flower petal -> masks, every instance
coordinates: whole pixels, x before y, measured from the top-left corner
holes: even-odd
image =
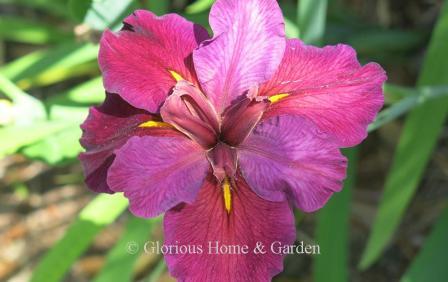
[[[203,93],[197,88],[186,81],[182,80],[177,83],[171,95],[166,100],[161,109],[161,115],[163,120],[173,125],[180,131],[206,148],[209,148],[215,144],[216,144],[217,134],[219,130],[219,119],[213,107]]]
[[[341,154],[333,141],[324,133],[317,130],[313,124],[300,117],[284,115],[265,120],[256,127],[253,132],[240,147],[238,153],[240,169],[248,184],[258,195],[267,200],[281,201],[290,196],[299,208],[307,212],[314,211],[322,207],[333,193],[340,190],[342,186],[342,181],[345,177],[346,159]]]
[[[292,94],[272,105],[271,109],[266,113],[266,117],[281,114],[296,114],[310,119],[322,130],[333,134],[338,140],[339,145],[346,147],[357,145],[367,136],[367,125],[371,123],[382,106],[384,101],[382,86],[386,78],[384,70],[377,63],[370,63],[362,67],[357,60],[355,51],[347,45],[328,46],[321,48],[305,45],[298,40],[293,39],[288,41],[285,55],[279,69],[272,79],[260,88],[260,96],[270,96],[278,94]]]
[[[213,149],[208,151],[208,159],[210,163],[213,170],[213,174],[220,183],[222,183],[226,177],[234,178],[236,174],[237,170],[237,154],[236,149],[224,143],[219,142]]]
[[[221,137],[228,145],[236,146],[242,142],[250,133],[263,116],[264,112],[269,104],[267,100],[256,101],[255,99],[245,98],[235,103],[226,110],[223,115],[223,121],[221,131]]]
[[[120,149],[116,151],[116,157],[108,173],[107,181],[111,189],[116,192],[124,192],[125,197],[129,199],[131,212],[137,216],[144,217],[153,217],[183,202],[189,203],[193,202],[209,170],[209,165],[206,157],[206,153],[198,144],[184,136],[161,137],[146,136],[142,137],[133,137]]]
[[[107,91],[119,94],[129,103],[135,107],[147,110],[156,113],[171,89],[177,81],[169,71],[173,71],[187,80],[196,82],[191,56],[192,51],[201,42],[209,37],[207,31],[198,25],[192,23],[177,15],[173,14],[158,17],[148,11],[138,10],[124,20],[125,28],[116,34],[109,31],[104,32],[100,43],[99,62],[103,75],[104,84]]]
[[[268,80],[273,75],[281,60],[285,49],[284,25],[281,11],[276,0],[217,0],[210,11],[210,21],[215,37],[210,41],[206,42],[193,52],[194,61],[199,80],[209,98],[220,113],[238,97],[250,88]]]
[[[106,100],[100,107],[92,107],[86,120],[81,126],[83,130],[83,134],[80,141],[86,152],[80,154],[79,158],[84,169],[86,183],[91,190],[97,192],[114,193],[109,188],[106,181],[107,172],[114,158],[114,150],[120,148],[131,136],[154,135],[158,136],[173,135],[179,135],[173,129],[165,128],[143,128],[138,126],[142,123],[156,118],[154,116],[143,110],[136,109],[127,103],[117,94],[106,93]]]
[[[268,281],[283,269],[283,255],[273,253],[270,248],[272,242],[278,242],[283,245],[292,244],[295,238],[295,230],[293,214],[288,202],[272,202],[261,199],[240,179],[232,192],[232,209],[228,215],[224,205],[223,190],[210,178],[199,193],[197,200],[192,205],[182,205],[167,212],[164,219],[165,245],[178,245],[201,246],[203,254],[178,254],[174,253],[164,254],[170,273],[180,281],[214,281],[218,282],[239,281]],[[225,245],[247,246],[248,254],[216,254],[213,249],[209,253],[209,243],[213,248],[217,241],[220,246]],[[258,241],[264,246],[265,254],[253,254]]]

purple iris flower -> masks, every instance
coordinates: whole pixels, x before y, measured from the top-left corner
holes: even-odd
[[[272,251],[269,246],[274,242],[285,245],[293,243],[296,238],[292,206],[309,213],[321,208],[334,192],[340,191],[346,170],[346,160],[338,149],[359,144],[367,135],[366,128],[383,105],[382,85],[386,79],[385,71],[377,64],[360,65],[352,48],[345,45],[329,46],[322,48],[304,45],[299,39],[286,39],[281,11],[276,0],[217,0],[210,11],[210,22],[214,35],[211,39],[205,29],[175,14],[158,17],[147,11],[138,10],[125,19],[123,29],[116,34],[105,30],[100,43],[99,61],[107,94],[105,102],[101,106],[92,108],[84,124],[81,142],[86,150],[80,157],[84,167],[87,185],[94,191],[107,193],[122,192],[129,199],[131,212],[137,216],[148,218],[166,212],[164,220],[165,245],[202,245],[205,251],[200,254],[167,254],[165,258],[171,274],[182,281],[267,281],[282,270],[283,255]],[[247,245],[252,251],[259,242],[265,246],[265,254],[218,255],[207,252],[207,244],[217,241],[223,245]]]

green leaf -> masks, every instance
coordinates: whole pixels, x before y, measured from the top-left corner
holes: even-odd
[[[191,14],[200,13],[206,11],[211,7],[214,2],[214,0],[197,0],[194,2],[186,7],[186,13]]]
[[[448,86],[437,86],[435,87],[421,87],[417,89],[400,88],[401,96],[405,90],[407,94],[406,97],[384,110],[379,113],[376,119],[373,123],[369,125],[368,130],[370,132],[375,130],[385,124],[399,117],[412,109],[429,101],[435,99],[448,97]],[[390,85],[387,85],[387,89],[391,89]]]
[[[30,142],[22,137],[17,137],[17,142],[14,141],[16,137],[14,136],[22,127],[29,131],[30,127],[34,129],[27,133],[27,137],[32,140],[38,136],[40,136],[40,133],[35,131],[35,127],[36,123],[46,119],[46,113],[44,105],[37,99],[24,92],[13,83],[0,73],[0,92],[12,100],[13,102],[8,115],[10,115],[8,118],[10,125],[0,128],[0,136],[3,136],[4,140],[1,140],[5,143],[2,149],[0,149],[0,158],[6,154],[13,153],[25,143]]]
[[[445,208],[437,223],[433,229],[430,235],[426,240],[422,248],[422,249],[413,261],[411,265],[400,281],[403,282],[424,282],[428,281],[435,282],[444,282],[448,281],[448,266],[447,268],[448,254],[447,252],[448,248],[448,208]]]
[[[393,163],[386,180],[383,196],[365,249],[359,265],[360,269],[365,269],[375,262],[387,246],[399,224],[409,203],[413,196],[415,191],[419,184],[436,143],[448,111],[448,97],[430,101],[411,111],[406,120],[399,143],[394,156]],[[433,34],[420,77],[418,81],[418,86],[433,85],[442,85],[448,83],[448,58],[445,53],[448,48],[448,41],[445,36],[448,32],[448,4],[446,0]]]
[[[86,15],[93,3],[93,0],[69,0],[68,5],[70,12],[74,19],[78,21],[79,22],[83,22]]]
[[[66,0],[0,0],[0,4],[10,4],[23,6],[40,9],[47,12],[51,13],[55,15],[67,17],[68,15],[66,5]]]
[[[322,43],[322,39],[325,31],[326,13],[327,7],[327,0],[300,0],[298,7],[298,28],[300,31],[300,38],[306,43],[311,44],[318,45]]]
[[[298,38],[299,36],[299,29],[297,25],[287,17],[284,17],[285,25],[285,32],[287,37],[290,38]]]
[[[104,100],[104,89],[101,81],[101,77],[98,77],[82,84],[72,89],[61,95],[53,97],[46,102],[46,105],[49,109],[49,119],[57,121],[66,121],[69,125],[63,130],[47,137],[32,145],[25,147],[21,152],[29,158],[41,160],[53,165],[60,164],[74,160],[82,150],[82,148],[79,142],[82,132],[79,125],[84,121],[88,113],[88,105],[95,103],[99,103]]]
[[[348,159],[348,166],[347,177],[342,191],[334,194],[325,207],[319,211],[317,220],[316,237],[316,242],[320,245],[321,254],[314,257],[314,282],[326,282],[330,281],[337,282],[341,282],[348,281],[348,261],[349,238],[348,234],[349,228],[350,200],[355,181],[357,161],[357,148],[351,149],[347,149],[344,153]]]
[[[32,144],[45,138],[50,135],[54,134],[63,130],[67,127],[67,123],[59,121],[42,121],[29,125],[19,125],[9,126],[4,128],[0,128],[0,138],[1,142],[0,151],[0,158],[10,154],[14,153],[22,147],[28,145]]]
[[[41,86],[50,84],[81,75],[98,73],[98,69],[96,60],[98,52],[98,46],[88,43],[83,43],[67,42],[50,49],[41,51],[37,51],[22,57],[0,68],[0,72],[4,74],[9,79],[15,82],[21,89],[27,89],[36,86]]]
[[[102,81],[102,77],[97,77],[74,87],[62,94],[50,98],[44,103],[51,109],[55,109],[64,105],[69,106],[81,105],[88,106],[101,103],[105,98],[105,92]]]
[[[59,43],[73,38],[72,34],[62,31],[52,26],[35,21],[32,21],[24,18],[8,17],[0,17],[0,39],[5,40],[33,44],[40,44]]]
[[[365,29],[360,32],[354,33],[347,39],[347,43],[355,48],[357,52],[366,56],[378,53],[379,51],[384,53],[388,52],[390,53],[400,51],[405,51],[414,48],[424,42],[426,35],[415,31],[393,30],[365,30]]]
[[[120,28],[122,20],[139,7],[135,0],[123,0],[119,1],[113,0],[69,0],[69,7],[75,19],[86,24],[93,29],[102,30],[107,28],[116,29]]]
[[[165,14],[169,12],[170,5],[170,1],[168,0],[148,0],[147,2],[146,0],[146,5],[149,10],[160,16]]]
[[[144,246],[147,241],[150,240],[150,234],[155,227],[160,224],[160,217],[149,220],[146,220],[135,217],[131,217],[125,230],[123,235],[119,241],[109,253],[107,257],[105,265],[97,277],[92,282],[128,282],[132,281],[133,272],[132,274],[133,267],[140,253],[144,250]],[[132,253],[129,252],[130,249]]]
[[[166,265],[164,260],[162,258],[148,276],[146,280],[143,281],[148,282],[156,282],[160,281],[160,278],[166,269]]]
[[[126,209],[128,202],[121,194],[107,195],[109,194],[103,194],[98,196],[83,209],[73,224],[69,227],[64,236],[57,244],[53,246],[40,262],[34,271],[30,282],[56,282],[61,281],[65,274],[76,260],[89,246],[96,235],[105,227],[110,224]]]
[[[21,152],[28,158],[36,160],[40,160],[52,165],[57,165],[74,160],[83,149],[82,148],[79,142],[82,132],[79,126],[79,122],[51,135],[39,141],[24,148]]]

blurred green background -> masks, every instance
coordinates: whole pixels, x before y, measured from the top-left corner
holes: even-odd
[[[207,19],[212,0],[0,0],[0,281],[22,282],[85,281],[106,282],[147,281],[171,281],[161,256],[141,252],[144,241],[162,240],[161,219],[146,220],[135,218],[126,211],[127,201],[120,195],[95,195],[86,189],[77,156],[82,149],[78,143],[81,133],[79,125],[85,119],[89,106],[101,103],[105,96],[97,63],[98,41],[103,29],[119,29],[123,18],[137,8],[149,9],[160,15],[169,12],[175,12],[208,27]],[[319,45],[342,43],[350,44],[356,49],[361,62],[376,61],[386,69],[389,79],[385,87],[386,105],[370,129],[369,138],[357,148],[344,150],[350,160],[349,173],[343,192],[336,194],[325,208],[313,214],[303,214],[297,211],[297,240],[320,244],[321,256],[291,255],[285,259],[285,270],[274,281],[305,281],[328,282],[359,281],[448,282],[448,127],[446,121],[448,109],[448,0],[280,0],[289,37],[298,37],[310,44]],[[137,249],[128,250],[130,241],[141,246]]]

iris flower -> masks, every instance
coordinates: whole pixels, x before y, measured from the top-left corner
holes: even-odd
[[[293,206],[310,213],[322,207],[333,193],[341,190],[347,163],[339,148],[358,145],[367,135],[366,128],[383,105],[382,85],[387,77],[379,64],[371,63],[361,66],[352,47],[343,44],[321,48],[305,45],[299,39],[286,39],[281,11],[276,0],[217,0],[211,9],[209,21],[214,34],[211,38],[205,29],[175,14],[158,17],[148,11],[138,10],[124,20],[124,27],[117,33],[105,31],[100,42],[99,61],[107,97],[101,106],[92,108],[84,124],[81,142],[87,151],[80,156],[85,172],[87,185],[94,191],[106,193],[123,192],[130,202],[130,211],[136,216],[150,218],[164,213],[164,240],[166,245],[203,245],[203,253],[189,254],[169,253],[164,256],[170,273],[181,281],[268,281],[282,270],[284,255],[273,252],[269,247],[272,243],[286,245],[295,241]],[[218,255],[207,252],[209,242],[225,245],[249,246],[249,254]],[[264,253],[253,253],[257,243],[264,245]]]

